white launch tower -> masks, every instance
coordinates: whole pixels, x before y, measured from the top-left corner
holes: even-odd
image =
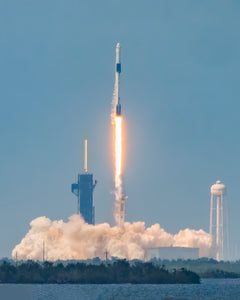
[[[224,197],[226,194],[226,187],[219,179],[216,183],[211,186],[211,193],[210,214],[210,227],[209,231],[212,236],[214,241],[216,245],[216,258],[218,261],[223,260],[224,238],[224,225],[225,227],[224,221],[225,217],[224,216]]]

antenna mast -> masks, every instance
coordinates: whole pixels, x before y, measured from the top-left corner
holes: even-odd
[[[85,148],[84,155],[84,172],[87,173],[88,173],[87,164],[87,138],[85,141],[85,145],[84,150]]]

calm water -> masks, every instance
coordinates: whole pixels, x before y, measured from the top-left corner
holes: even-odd
[[[176,299],[180,300],[187,299],[229,299],[234,300],[240,299],[240,279],[203,279],[201,285],[133,285],[129,284],[121,285],[56,285],[51,284],[47,285],[32,285],[0,284],[0,299],[3,300],[22,299],[26,300],[30,299],[43,300],[60,300],[91,299],[96,300],[135,299],[153,300],[158,299],[172,300]]]

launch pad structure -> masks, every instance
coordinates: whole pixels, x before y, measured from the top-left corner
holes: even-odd
[[[78,174],[78,179],[77,183],[73,183],[71,186],[71,190],[73,194],[77,196],[78,201],[77,202],[77,213],[82,215],[85,221],[89,224],[95,224],[95,208],[93,204],[93,192],[96,185],[97,181],[93,182],[93,174],[88,173],[87,160],[87,140],[85,140],[84,163],[84,173],[80,174]]]

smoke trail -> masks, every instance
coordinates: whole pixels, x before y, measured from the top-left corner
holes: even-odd
[[[76,259],[85,259],[97,257],[104,259],[106,250],[110,256],[131,259],[144,259],[146,249],[150,247],[169,246],[200,247],[200,257],[210,257],[214,256],[211,236],[202,230],[193,230],[187,229],[179,231],[176,235],[168,234],[158,223],[146,229],[144,222],[139,222],[131,223],[125,222],[123,227],[116,226],[112,227],[107,223],[92,225],[86,224],[80,215],[74,215],[70,217],[68,222],[63,222],[62,220],[52,221],[48,218],[44,217],[39,217],[30,222],[31,227],[29,231],[19,244],[12,250],[12,258],[17,253],[19,259],[23,259],[42,260],[42,247],[43,241],[45,241],[46,251],[46,258],[53,261],[59,259],[63,260]]]
[[[122,143],[122,117],[120,116],[116,116],[115,119],[114,131],[115,131],[114,141],[114,145],[115,175],[115,207],[114,214],[116,222],[118,226],[123,226],[124,221],[125,217],[125,202],[126,198],[123,194],[122,181]]]

